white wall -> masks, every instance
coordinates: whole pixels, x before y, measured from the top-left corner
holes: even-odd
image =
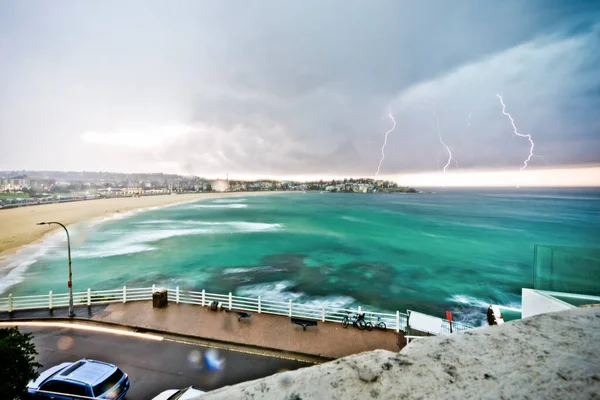
[[[540,314],[565,310],[575,307],[573,306],[554,298],[547,296],[532,289],[528,289],[522,288],[522,318],[526,318],[532,316]]]

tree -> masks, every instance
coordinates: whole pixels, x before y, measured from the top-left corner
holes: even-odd
[[[35,361],[35,356],[38,354],[33,343],[31,343],[32,333],[21,334],[16,326],[10,328],[0,329],[0,377],[0,392],[4,399],[26,399],[26,387],[29,381],[37,378],[39,374],[36,369],[43,366]]]

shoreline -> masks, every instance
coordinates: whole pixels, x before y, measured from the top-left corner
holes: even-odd
[[[37,226],[36,222],[55,220],[63,223],[68,227],[73,224],[102,220],[122,214],[137,212],[187,203],[208,199],[213,199],[233,197],[243,197],[281,193],[287,192],[233,192],[166,195],[101,199],[89,201],[44,204],[33,207],[25,207],[13,208],[0,211],[0,264],[6,262],[9,257],[17,253],[26,246],[40,242],[62,227],[56,225],[46,226]]]

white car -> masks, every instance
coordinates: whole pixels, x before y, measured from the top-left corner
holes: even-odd
[[[167,390],[161,393],[151,400],[193,400],[200,399],[206,392],[190,386],[179,390],[175,389]]]

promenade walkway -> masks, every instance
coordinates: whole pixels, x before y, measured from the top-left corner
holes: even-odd
[[[251,318],[239,320],[236,312],[213,312],[210,308],[196,305],[171,303],[165,308],[152,308],[152,301],[134,301],[132,302],[93,306],[90,311],[84,306],[76,307],[76,317],[101,322],[114,323],[143,330],[159,331],[198,338],[254,347],[309,355],[332,359],[377,349],[399,351],[405,344],[404,334],[390,330],[382,331],[375,329],[371,331],[360,331],[350,325],[346,330],[338,323],[318,321],[318,327],[309,327],[305,330],[300,326],[291,323],[290,318],[277,315],[252,313]],[[30,319],[51,317],[47,309],[37,311],[16,311],[11,318],[25,318]],[[53,318],[66,318],[66,310],[60,308],[51,313]],[[8,313],[0,313],[0,320],[8,320]]]

